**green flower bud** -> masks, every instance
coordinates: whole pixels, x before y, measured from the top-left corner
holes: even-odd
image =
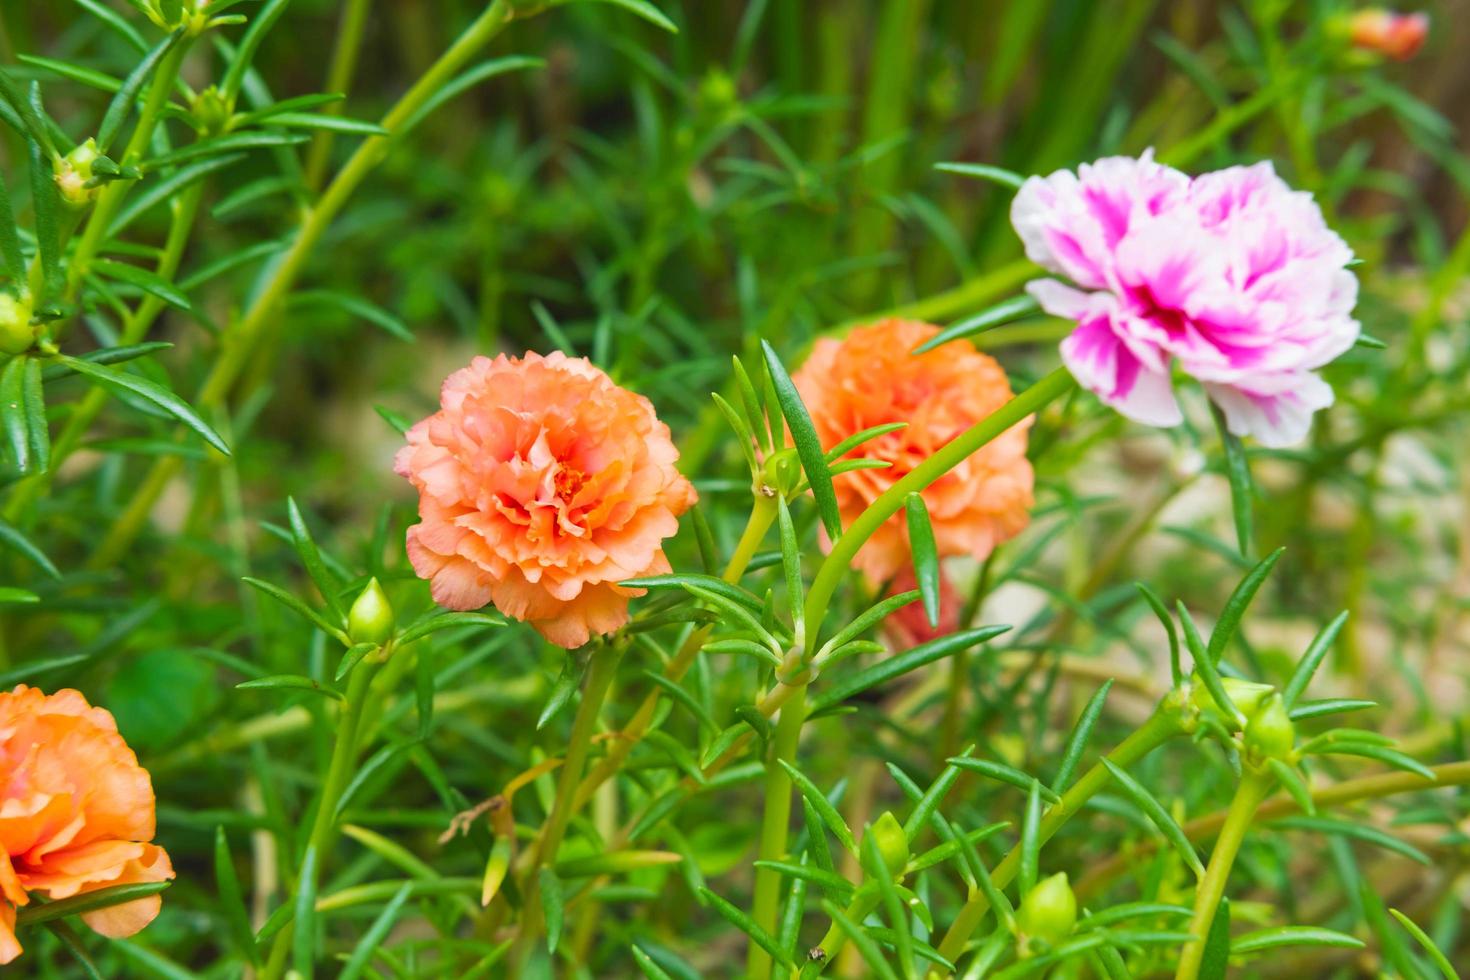
[[[1276,690],[1273,686],[1230,677],[1221,677],[1222,686],[1229,698],[1246,718],[1250,718],[1266,698]],[[1229,719],[1195,673],[1191,677],[1192,699],[1196,707],[1202,712],[1210,712],[1226,720],[1226,728],[1234,729],[1233,719]]]
[[[98,186],[88,186],[94,175],[93,164],[100,155],[95,140],[89,138],[74,149],[54,165],[54,179],[61,197],[69,204],[79,207],[95,200],[101,190]]]
[[[1017,913],[1017,924],[1023,935],[1031,939],[1039,939],[1054,947],[1072,932],[1077,920],[1077,903],[1066,873],[1061,872],[1044,879],[1034,886],[1023,899]]]
[[[348,619],[348,634],[353,643],[373,643],[381,645],[392,636],[395,624],[393,608],[377,580],[373,577],[352,605]]]
[[[232,115],[232,106],[216,86],[211,85],[198,93],[193,100],[191,110],[205,133],[215,134],[224,132]]]
[[[35,330],[31,323],[33,311],[30,302],[25,299],[19,299],[7,292],[0,292],[0,350],[7,354],[20,354],[30,349],[35,342]]]
[[[197,34],[204,28],[206,21],[206,10],[210,0],[181,0],[177,16],[170,21],[164,11],[164,4],[157,0],[151,0],[147,12],[150,19],[159,27],[166,30],[173,30],[187,25],[192,34]]]
[[[1258,763],[1271,758],[1285,759],[1295,747],[1295,729],[1280,694],[1273,694],[1249,717],[1244,734],[1244,743],[1248,756]]]
[[[879,852],[889,873],[894,876],[899,875],[907,865],[910,854],[907,838],[902,826],[890,811],[884,811],[870,827],[868,832],[873,835]]]
[[[766,460],[764,468],[765,483],[787,498],[792,497],[805,477],[795,448],[785,448],[775,452]]]

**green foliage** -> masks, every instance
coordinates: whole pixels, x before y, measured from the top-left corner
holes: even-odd
[[[576,976],[1218,976],[1453,975],[1468,953],[1457,877],[1470,808],[1463,704],[1466,556],[1470,168],[1434,74],[1452,58],[1450,17],[1437,14],[1426,54],[1402,66],[1345,47],[1347,2],[1046,2],[511,0],[383,4],[318,0],[80,0],[5,5],[0,131],[0,687],[76,688],[108,710],[150,774],[174,881],[115,886],[17,909],[22,974],[47,977]],[[1025,178],[1145,147],[1192,171],[1267,160],[1312,196],[1355,251],[1363,340],[1324,372],[1338,394],[1305,447],[1273,451],[1240,439],[1185,391],[1187,424],[1167,432],[1128,424],[1053,368],[1071,325],[1041,313],[1007,211]],[[434,409],[441,379],[474,355],[529,350],[585,356],[656,406],[701,497],[659,566],[623,585],[645,591],[611,645],[568,655],[496,611],[442,611],[405,557],[413,495],[390,465],[406,430]],[[899,593],[848,568],[871,522],[839,510],[839,490],[880,475],[914,419],[894,418],[824,446],[792,376],[815,341],[890,315],[939,325],[922,351],[969,343],[1001,360],[1020,395],[982,437],[1027,417],[1036,496],[1030,526],[981,562],[944,557],[944,512],[909,484],[875,504],[910,545],[916,589]],[[83,913],[161,894],[162,914],[138,937],[112,942],[83,927]]]

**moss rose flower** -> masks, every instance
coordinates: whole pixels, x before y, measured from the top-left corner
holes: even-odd
[[[1052,278],[1033,281],[1027,288],[1047,312],[1078,323],[1060,347],[1064,362],[1079,382],[1127,417],[1154,426],[1174,426],[1184,419],[1171,382],[1174,367],[1200,381],[1236,436],[1251,435],[1267,447],[1289,447],[1306,437],[1313,413],[1333,403],[1333,389],[1315,372],[1353,346],[1360,332],[1352,313],[1358,291],[1349,247],[1327,226],[1312,196],[1287,187],[1268,162],[1190,177],[1153,160],[1147,152],[1140,158],[1115,157],[1025,181],[1014,199],[1011,218],[1031,261],[1071,279],[1072,286]]]
[[[0,694],[0,964],[9,963],[23,952],[14,930],[17,907],[29,904],[31,892],[58,900],[113,886],[171,879],[174,874],[167,853],[151,842],[155,832],[155,801],[150,778],[119,733],[111,713],[91,706],[77,690],[62,690],[51,696],[24,685]],[[110,937],[129,937],[143,928],[159,913],[161,899],[156,895],[86,913],[81,917],[93,930]]]
[[[674,467],[679,454],[648,399],[620,387],[587,361],[555,352],[549,355],[479,357],[444,381],[440,410],[412,427],[394,468],[418,488],[420,522],[407,532],[408,555],[418,575],[431,581],[433,600],[451,610],[477,609],[491,603],[502,613],[529,623],[551,642],[571,649],[626,623],[628,599],[642,592],[617,586],[626,579],[670,571],[661,543],[677,531],[677,519],[697,498],[691,485]]]
[[[990,415],[1014,396],[1002,366],[964,341],[951,342],[919,355],[910,352],[939,333],[939,327],[909,320],[890,319],[855,330],[842,340],[823,338],[793,378],[824,446],[831,446],[866,428],[901,421],[908,426],[864,443],[844,457],[884,461],[888,467],[852,471],[838,476],[834,483],[844,525],[848,524],[887,488],[962,432]],[[990,442],[923,491],[940,555],[985,558],[998,543],[1015,535],[1028,524],[1034,477],[1026,456],[1028,419]],[[855,564],[876,581],[889,579],[911,563],[905,518],[900,513],[886,522],[860,549]]]

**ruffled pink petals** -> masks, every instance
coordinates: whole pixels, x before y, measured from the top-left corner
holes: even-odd
[[[1204,383],[1207,394],[1225,411],[1233,431],[1279,446],[1305,437],[1312,413],[1332,403],[1330,389],[1313,372],[1352,347],[1360,331],[1351,314],[1358,284],[1346,267],[1352,252],[1326,224],[1310,195],[1290,189],[1268,163],[1226,169],[1191,180],[1157,164],[1147,155],[1133,162],[1116,158],[1027,182],[1017,196],[1011,216],[1030,258],[1086,288],[1080,291],[1053,280],[1038,280],[1027,287],[1048,313],[1076,321],[1078,329],[1062,343],[1062,357],[1079,382],[1128,417],[1150,425],[1176,425],[1183,419],[1169,379],[1176,368]]]
[[[1061,345],[1062,360],[1081,385],[1096,394],[1106,403],[1128,417],[1144,424],[1165,427],[1176,425],[1182,421],[1182,415],[1167,373],[1156,371],[1145,365],[1120,338],[1108,313],[1099,313],[1080,321],[1078,327]]]
[[[1066,275],[1082,287],[1105,288],[1109,285],[1116,247],[1134,226],[1170,206],[1189,187],[1186,175],[1153,161],[1150,153],[1140,158],[1112,157],[1081,167],[1076,175],[1066,171],[1028,179],[1017,193],[1011,211],[1012,222],[1025,245],[1028,258],[1047,269]]]
[[[1313,413],[1332,405],[1334,398],[1331,386],[1314,374],[1303,372],[1255,379],[1249,387],[1205,383],[1206,390],[1224,414],[1229,431],[1238,436],[1251,436],[1267,448],[1283,448],[1298,444],[1307,437]]]

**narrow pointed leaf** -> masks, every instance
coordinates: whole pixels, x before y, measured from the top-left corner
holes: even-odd
[[[1197,876],[1203,877],[1205,869],[1194,847],[1163,805],[1140,783],[1110,760],[1105,757],[1101,761],[1110,774],[1133,803],[1139,807]]]
[[[939,559],[933,529],[926,506],[920,494],[911,492],[905,499],[906,518],[915,579],[923,599],[926,616],[931,628],[938,629],[940,614],[940,572]]]
[[[935,169],[944,172],[983,179],[1014,190],[1021,187],[1025,179],[1022,175],[1000,167],[986,164],[955,162],[944,162],[935,165]]]
[[[817,504],[819,515],[830,538],[835,542],[842,533],[841,521],[830,471],[809,414],[794,384],[775,351],[768,342],[761,342],[770,378],[775,388],[777,401],[791,433],[797,453]]]
[[[1065,791],[1086,749],[1087,743],[1101,713],[1108,694],[1114,682],[1110,677],[1093,696],[1085,707],[1067,742],[1052,787],[1058,793]]]
[[[1222,444],[1226,472],[1231,492],[1232,510],[1237,536],[1237,545],[1242,556],[1248,556],[1253,535],[1253,512],[1254,490],[1246,451],[1239,437],[1231,433],[1223,413],[1218,407],[1212,404],[1211,409]]]
[[[963,649],[967,649],[987,641],[1008,631],[1010,626],[988,626],[954,633],[918,646],[900,655],[874,664],[837,681],[812,702],[811,713],[815,714],[835,707],[847,699],[872,687],[882,684]]]
[[[1207,650],[1211,660],[1218,663],[1225,649],[1237,630],[1246,610],[1284,551],[1284,547],[1277,549],[1253,567],[1243,578],[1227,601],[1209,639]]]
[[[1029,791],[1037,780],[1031,775],[1013,767],[989,760],[961,756],[948,759],[946,764],[965,770],[979,773],[989,778]],[[1045,786],[1041,786],[1038,790],[1040,797],[1050,803],[1060,802],[1060,796]]]
[[[1344,610],[1325,626],[1314,638],[1303,655],[1282,693],[1283,701],[1288,710],[1292,709],[1307,687],[1336,640],[1349,615],[1348,611]]]
[[[973,316],[961,320],[945,328],[938,334],[915,349],[914,354],[922,354],[957,339],[973,335],[1014,321],[1039,312],[1040,308],[1039,302],[1029,295],[1022,295],[998,303]]]
[[[1134,587],[1138,590],[1164,627],[1169,645],[1171,676],[1172,685],[1177,688],[1183,680],[1178,633],[1175,624],[1164,603],[1154,591],[1141,582],[1136,582]]]
[[[868,441],[889,433],[901,430],[907,427],[908,423],[904,422],[895,422],[873,426],[865,429],[846,438],[827,451],[825,458],[829,464],[835,464],[849,452]]]
[[[345,701],[344,696],[339,692],[320,683],[309,677],[301,675],[273,675],[242,682],[236,685],[236,689],[252,689],[301,691],[321,695],[339,701]]]
[[[114,393],[123,392],[135,395],[163,410],[186,425],[222,454],[229,456],[229,448],[215,431],[186,403],[172,392],[153,382],[125,372],[95,365],[77,358],[61,355],[60,360],[74,370]]]
[[[259,964],[259,954],[250,923],[249,912],[245,903],[223,825],[216,828],[214,857],[216,881],[221,907],[240,952],[253,964]]]
[[[1306,815],[1315,815],[1316,809],[1309,788],[1298,770],[1281,759],[1271,758],[1268,762],[1268,766],[1279,782]]]
[[[412,893],[413,882],[405,882],[392,897],[359,940],[337,980],[357,980],[368,967],[378,948],[388,936]]]
[[[1018,880],[1018,895],[1023,897],[1030,893],[1039,878],[1039,853],[1042,842],[1040,836],[1041,802],[1041,786],[1038,780],[1033,779],[1029,790],[1022,823]]]
[[[763,949],[777,962],[789,968],[792,963],[786,953],[771,935],[743,911],[707,888],[702,888],[699,892],[700,897],[718,914]]]
[[[828,799],[807,776],[783,759],[777,759],[778,763],[791,779],[801,794],[810,804],[822,821],[844,847],[855,856],[859,853],[857,842],[849,827]]]
[[[143,87],[153,75],[164,56],[175,43],[180,43],[183,34],[175,34],[163,39],[147,52],[117,90],[106,111],[99,127],[96,139],[98,152],[106,154],[129,116]]]
[[[1185,641],[1193,659],[1195,671],[1217,705],[1239,726],[1243,726],[1245,719],[1228,695],[1214,661],[1209,655],[1190,614],[1181,602],[1176,602],[1176,609],[1184,634]]]
[[[1446,980],[1459,980],[1459,976],[1444,953],[1436,945],[1431,937],[1420,927],[1399,910],[1390,908],[1388,913],[1404,927],[1419,944]]]
[[[1331,930],[1307,926],[1282,926],[1245,933],[1233,939],[1230,944],[1230,952],[1234,955],[1248,955],[1285,946],[1307,946],[1337,948],[1363,948],[1366,944],[1355,937]]]

